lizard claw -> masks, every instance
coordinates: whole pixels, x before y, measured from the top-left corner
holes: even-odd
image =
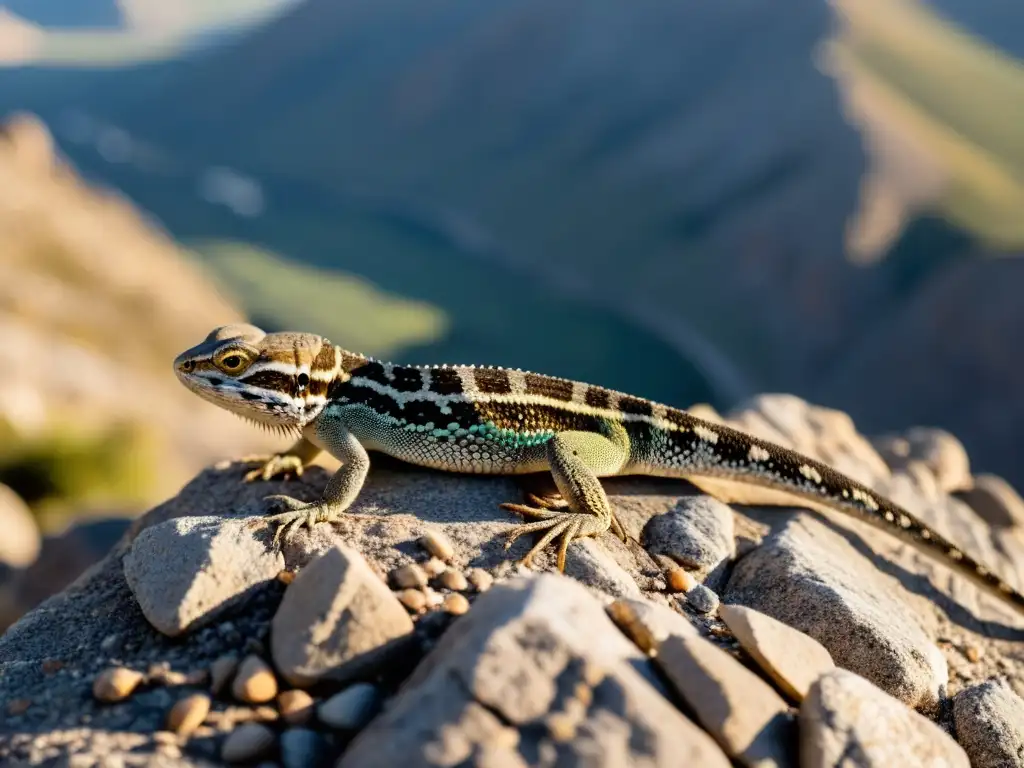
[[[252,482],[257,480],[268,481],[278,476],[285,478],[290,476],[301,477],[303,473],[304,467],[301,459],[297,456],[284,454],[267,457],[247,457],[245,461],[263,461],[262,466],[248,472],[244,476],[244,482]]]
[[[275,547],[279,546],[282,540],[287,538],[305,525],[311,532],[316,524],[328,519],[320,503],[305,503],[291,497],[283,495],[273,495],[265,497],[264,501],[269,503],[272,509],[279,509],[284,508],[284,510],[267,516],[268,523],[277,526],[273,542]]]

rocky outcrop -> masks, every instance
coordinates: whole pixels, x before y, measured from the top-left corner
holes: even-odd
[[[856,765],[1004,763],[1013,756],[1023,678],[1024,617],[1011,615],[948,572],[928,571],[900,545],[841,518],[800,509],[717,501],[674,481],[608,479],[609,498],[630,537],[626,544],[609,534],[569,546],[567,575],[553,574],[554,553],[538,555],[533,571],[516,564],[532,544],[526,537],[506,552],[503,536],[517,521],[497,504],[519,498],[524,489],[510,478],[457,477],[379,459],[355,505],[339,524],[299,530],[278,549],[273,546],[263,497],[278,492],[314,500],[329,476],[317,467],[289,481],[242,482],[249,463],[208,468],[171,499],[137,520],[111,553],[69,587],[23,617],[0,640],[0,762],[21,765],[108,760],[182,766],[268,761],[283,765],[592,765],[825,766],[856,754]],[[960,514],[936,478],[892,469],[846,421],[798,401],[764,398],[734,416],[818,455],[827,451],[877,487],[890,485],[937,516]],[[995,530],[976,516],[946,523],[965,534],[964,548],[991,546]],[[1024,568],[1024,559],[1004,547],[992,567]]]

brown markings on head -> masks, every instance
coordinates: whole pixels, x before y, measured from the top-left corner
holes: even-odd
[[[571,402],[573,394],[573,382],[528,372],[525,376],[526,394],[538,395],[563,402]]]

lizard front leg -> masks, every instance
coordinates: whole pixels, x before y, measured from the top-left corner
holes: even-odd
[[[503,508],[519,512],[538,519],[515,527],[507,534],[506,549],[521,535],[536,531],[547,531],[521,561],[525,565],[529,565],[533,557],[561,535],[557,561],[558,571],[564,571],[566,552],[571,541],[577,538],[599,535],[611,527],[621,531],[621,527],[614,518],[608,499],[597,476],[615,474],[625,461],[626,453],[623,446],[600,434],[589,432],[566,431],[555,435],[547,444],[547,456],[553,479],[565,503],[565,508],[553,506],[532,507],[514,504],[501,504]]]
[[[261,466],[247,473],[244,477],[244,482],[251,482],[257,480],[268,481],[275,477],[291,475],[298,477],[302,475],[304,470],[323,450],[304,437],[300,437],[298,441],[284,452],[270,456],[258,456],[244,457],[243,462],[258,461],[263,462]]]
[[[270,522],[279,526],[275,534],[275,545],[284,536],[305,524],[311,531],[317,523],[338,521],[359,494],[369,470],[370,460],[367,451],[347,427],[335,422],[327,426],[319,424],[316,435],[331,455],[341,461],[342,465],[329,481],[320,500],[312,503],[304,503],[285,495],[266,496],[266,501],[286,507],[287,511],[268,516]]]

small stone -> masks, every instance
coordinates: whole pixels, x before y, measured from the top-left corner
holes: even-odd
[[[324,737],[315,731],[303,728],[292,728],[285,731],[280,737],[280,752],[283,768],[314,768],[326,762],[328,745]]]
[[[263,703],[274,699],[278,691],[278,686],[272,670],[261,658],[255,655],[250,655],[245,658],[240,665],[232,686],[232,692],[236,699],[250,704]]]
[[[143,529],[134,540],[123,560],[124,575],[147,621],[161,633],[173,637],[217,620],[223,613],[247,598],[260,585],[272,581],[283,568],[284,558],[279,549],[266,546],[262,528],[250,525],[250,520],[217,516],[185,516],[171,519]]]
[[[980,660],[982,653],[980,647],[973,645],[968,645],[964,650],[965,657],[972,663],[976,663]]]
[[[743,648],[774,681],[783,692],[792,700],[799,703],[806,695],[811,685],[822,675],[835,667],[831,656],[822,645],[807,635],[771,617],[752,609],[737,605],[721,605],[719,616],[733,633]]]
[[[973,768],[1018,768],[1024,765],[1024,700],[1002,680],[994,679],[959,692],[953,700],[953,711],[958,739],[969,757]]]
[[[668,585],[670,590],[674,592],[689,592],[696,584],[696,582],[689,572],[682,568],[676,567],[669,571],[668,576]]]
[[[10,716],[17,716],[23,714],[31,707],[32,703],[31,699],[25,698],[10,700],[5,707]]]
[[[447,567],[443,561],[435,557],[423,564],[423,569],[429,579],[435,578],[445,571]]]
[[[683,635],[696,635],[697,631],[686,617],[666,606],[642,599],[618,599],[606,607],[606,612],[620,630],[644,653],[648,655],[656,653],[658,644],[674,634]]]
[[[210,689],[212,694],[216,696],[220,694],[226,686],[233,678],[238,668],[239,661],[236,655],[223,655],[215,660],[211,665],[210,670]]]
[[[484,569],[478,568],[471,568],[466,575],[469,583],[477,592],[482,593],[488,591],[494,583],[494,579],[492,575]]]
[[[457,593],[453,593],[446,596],[443,603],[445,612],[455,615],[464,615],[470,608],[470,604],[468,600],[464,595]]]
[[[169,711],[166,722],[167,729],[181,735],[187,735],[193,732],[206,718],[210,710],[211,704],[210,698],[204,694],[194,694],[178,701]]]
[[[710,733],[729,756],[746,766],[786,766],[795,764],[794,756],[789,754],[795,727],[790,719],[787,705],[769,685],[726,652],[695,633],[691,635],[672,635],[658,645],[655,661],[684,700],[693,709],[697,720]]]
[[[314,699],[305,691],[301,689],[291,689],[279,693],[277,700],[278,708],[283,720],[290,725],[303,725],[309,720],[313,713]]]
[[[276,576],[276,580],[286,585],[291,584],[294,580],[295,576],[295,572],[286,570],[281,570]]]
[[[121,701],[130,696],[135,689],[144,679],[143,673],[123,667],[113,667],[105,670],[96,677],[93,684],[93,694],[96,699],[109,703]]]
[[[800,765],[809,768],[855,765],[867,768],[888,768],[896,766],[942,766],[946,768],[971,768],[967,755],[939,726],[853,672],[837,668],[820,677],[811,687],[800,708]]]
[[[42,662],[41,668],[44,675],[51,675],[64,668],[65,664],[63,661],[55,659],[47,659]]]
[[[417,613],[425,609],[427,604],[427,598],[423,591],[419,589],[408,588],[403,590],[397,594],[398,599],[406,608],[415,613]]]
[[[365,726],[379,710],[381,699],[380,693],[376,687],[367,683],[357,683],[334,695],[319,706],[317,712],[320,721],[334,728],[345,730],[357,730]]]
[[[421,588],[426,586],[428,582],[427,574],[420,565],[414,563],[410,563],[394,569],[391,573],[391,578],[394,584],[400,588]]]
[[[221,750],[221,757],[225,762],[234,763],[251,762],[266,756],[271,750],[275,742],[275,734],[270,728],[259,723],[245,723],[232,731],[224,741]]]
[[[719,574],[735,553],[734,516],[732,509],[726,504],[708,495],[682,497],[673,508],[663,514],[655,515],[645,524],[641,537],[644,548],[652,555],[665,555],[690,570],[697,570],[705,574]]]
[[[973,487],[952,494],[957,498],[964,502],[980,517],[995,528],[1024,528],[1024,501],[1016,490],[1004,479],[996,475],[980,474],[973,477]]]
[[[714,613],[718,608],[720,604],[720,600],[718,596],[714,591],[702,584],[696,584],[691,590],[686,593],[686,597],[687,603],[700,613],[708,615]]]
[[[449,568],[439,575],[438,581],[441,587],[451,590],[460,592],[468,589],[469,584],[464,574],[460,571],[453,568]]]
[[[432,529],[421,537],[420,543],[430,554],[444,562],[449,562],[453,558],[455,553],[452,545],[446,536],[439,531]]]
[[[274,707],[266,705],[262,705],[255,707],[252,711],[252,719],[262,722],[273,722],[279,719],[280,715],[278,711]]]
[[[272,622],[270,644],[274,662],[282,677],[295,687],[308,687],[319,680],[329,679],[342,683],[368,674],[394,656],[405,653],[414,628],[407,609],[399,602],[384,582],[377,577],[359,552],[339,543],[306,565],[286,591]]]

